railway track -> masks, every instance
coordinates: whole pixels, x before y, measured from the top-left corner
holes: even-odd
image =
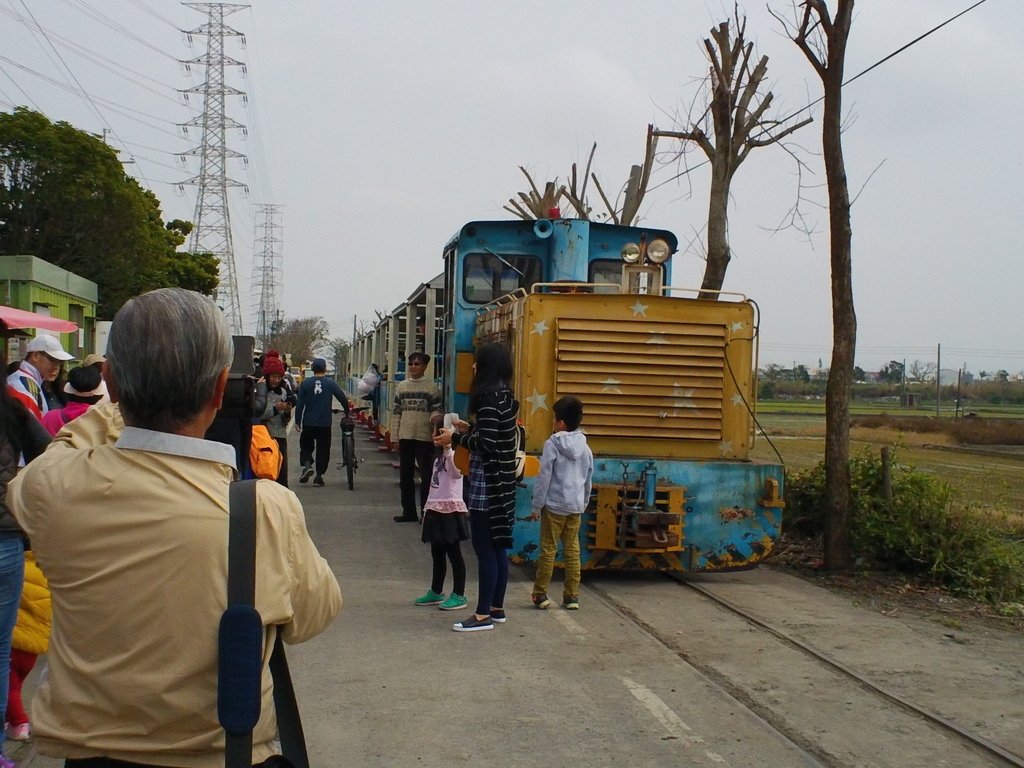
[[[726,599],[698,583],[671,575],[666,581],[691,596],[679,603],[677,615],[648,609],[643,602],[593,579],[586,587],[612,609],[715,682],[770,727],[822,765],[833,767],[898,765],[1001,766],[1024,768],[1024,758],[993,740],[914,701],[912,697],[887,686]]]

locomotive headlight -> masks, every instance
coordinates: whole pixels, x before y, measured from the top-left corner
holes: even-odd
[[[668,243],[662,239],[654,239],[647,245],[647,259],[656,264],[662,264],[668,259],[671,253],[671,249]]]
[[[621,248],[620,255],[624,261],[629,264],[637,263],[641,256],[641,250],[639,245],[635,243],[627,243]]]

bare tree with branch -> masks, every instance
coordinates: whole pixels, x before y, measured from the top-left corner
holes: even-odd
[[[274,348],[291,355],[292,364],[300,364],[312,359],[330,343],[330,326],[322,316],[299,317],[285,320],[268,341],[268,348]]]
[[[907,368],[907,377],[909,381],[920,383],[931,380],[936,376],[936,367],[934,363],[928,362],[923,362],[919,360],[914,360]]]
[[[511,213],[524,220],[534,220],[548,217],[551,209],[558,207],[559,202],[566,192],[565,186],[558,184],[557,178],[552,182],[546,182],[543,194],[539,191],[538,187],[531,175],[524,166],[519,166],[520,171],[524,174],[530,186],[530,192],[519,192],[516,197],[510,198],[509,202],[502,207]]]
[[[577,163],[572,163],[568,186],[558,184],[558,179],[546,183],[543,195],[529,172],[520,165],[520,170],[526,177],[531,189],[527,192],[520,192],[502,207],[520,219],[529,220],[547,218],[551,209],[558,207],[559,201],[564,200],[573,208],[574,218],[592,220],[593,210],[587,197],[588,182],[592,180],[605,209],[605,213],[599,215],[613,224],[630,225],[635,221],[647,189],[654,160],[657,139],[653,131],[653,126],[648,125],[644,164],[632,166],[629,178],[624,187],[623,201],[620,207],[618,195],[613,203],[601,185],[596,173],[591,170],[597,146],[596,141],[592,147],[582,176],[578,176]]]
[[[706,156],[711,166],[711,186],[709,198],[706,263],[700,298],[716,298],[722,287],[731,256],[728,234],[728,208],[731,184],[736,171],[753,149],[780,143],[782,139],[811,122],[809,118],[787,126],[784,121],[768,116],[774,97],[772,92],[764,90],[769,58],[762,55],[752,67],[753,43],[745,39],[746,21],[735,8],[735,37],[728,21],[720,23],[703,42],[711,67],[706,81],[709,93],[707,105],[700,117],[687,119],[687,129],[680,131],[654,131],[655,136],[678,139],[696,145]]]
[[[852,563],[849,445],[849,405],[852,389],[857,324],[853,297],[851,254],[852,250],[851,203],[842,144],[842,88],[847,47],[852,21],[854,0],[836,0],[834,17],[825,0],[801,0],[793,4],[794,20],[791,24],[776,15],[821,80],[823,87],[822,144],[829,203],[830,251],[833,326],[833,349],[826,394],[825,496],[826,500],[825,564],[829,570],[848,570]]]

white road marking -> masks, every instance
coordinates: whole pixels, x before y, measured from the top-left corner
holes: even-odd
[[[575,635],[582,636],[588,634],[587,630],[570,616],[569,612],[559,606],[557,601],[552,600],[552,606],[546,611],[569,632]],[[527,590],[527,594],[531,595],[532,600],[532,584]]]
[[[705,743],[702,738],[692,733],[692,729],[662,700],[654,692],[642,685],[628,678],[620,677],[620,679],[630,692],[666,730],[670,736],[681,741],[688,747],[696,744],[701,745]],[[727,766],[727,761],[717,753],[704,749],[704,755],[713,762]]]
[[[553,617],[570,633],[581,636],[587,634],[587,630],[570,616],[569,612],[559,607],[552,606],[553,610],[552,613]]]

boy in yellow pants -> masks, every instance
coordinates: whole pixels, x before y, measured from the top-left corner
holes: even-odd
[[[553,406],[553,434],[545,443],[541,459],[541,468],[534,485],[531,520],[541,519],[540,551],[532,594],[533,605],[540,610],[552,605],[547,593],[551,578],[558,541],[562,542],[565,573],[562,606],[573,611],[579,608],[580,560],[579,533],[582,515],[589,503],[592,488],[593,456],[583,432],[579,430],[583,415],[583,407],[579,398],[568,396],[559,399]]]

